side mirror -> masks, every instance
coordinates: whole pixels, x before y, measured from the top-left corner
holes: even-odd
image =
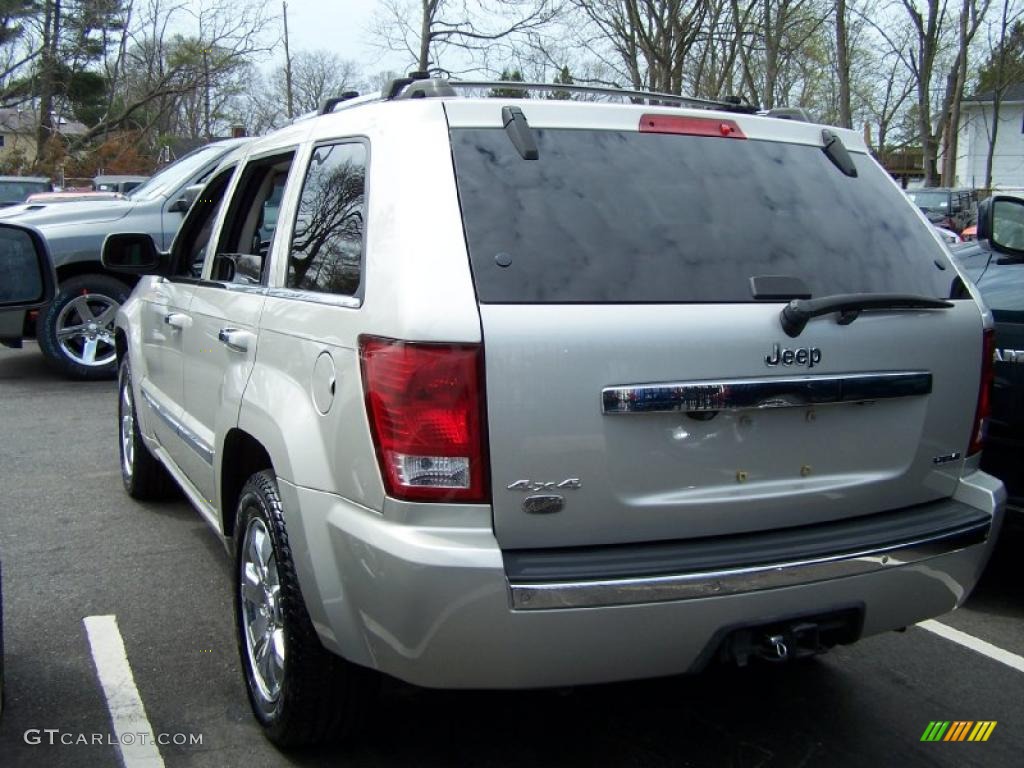
[[[978,240],[988,240],[992,248],[998,252],[1024,259],[1024,199],[1005,196],[994,196],[978,204],[978,213],[977,236]]]
[[[233,282],[236,274],[236,262],[232,255],[228,254],[216,254],[213,261],[211,279],[220,282]]]
[[[203,183],[186,187],[181,196],[172,202],[168,209],[171,212],[178,212],[183,214],[187,212],[195,200],[204,188]]]
[[[42,235],[35,229],[22,225],[0,222],[0,310],[21,310],[37,308],[53,300],[57,283],[48,247]]]
[[[24,311],[37,308],[52,301],[56,293],[57,279],[47,244],[42,235],[36,229],[23,225],[0,222],[0,342],[7,340],[18,347],[23,334]]]
[[[101,262],[104,267],[112,271],[130,274],[144,275],[149,274],[163,274],[168,262],[168,255],[160,253],[151,235],[138,233],[116,233],[108,235],[104,241],[101,254]]]

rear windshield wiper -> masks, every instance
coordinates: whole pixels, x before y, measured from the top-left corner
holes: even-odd
[[[790,301],[782,311],[780,317],[782,327],[787,335],[794,338],[800,335],[810,319],[835,312],[840,312],[839,324],[849,324],[856,318],[861,310],[945,309],[955,306],[951,302],[930,297],[908,294],[864,293],[862,294],[840,294],[807,300],[797,299]]]

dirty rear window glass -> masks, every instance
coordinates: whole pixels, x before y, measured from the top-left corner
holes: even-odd
[[[801,278],[815,297],[839,293],[895,292],[947,297],[954,272],[938,270],[934,262],[945,258],[911,203],[867,157],[853,153],[859,177],[846,177],[817,147],[774,142],[611,131],[534,129],[540,159],[524,161],[503,129],[452,129],[451,138],[461,207],[478,298],[486,303],[750,302],[752,276],[780,275]]]

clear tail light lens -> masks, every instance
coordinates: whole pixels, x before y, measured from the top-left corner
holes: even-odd
[[[983,352],[980,383],[974,425],[968,450],[968,456],[980,452],[983,448],[991,412],[991,393],[994,377],[995,334],[993,329],[985,329],[983,336]]]
[[[389,495],[402,500],[428,501],[489,502],[486,445],[482,350],[481,345],[416,343],[367,336],[360,338],[361,367],[368,418],[386,490]]]

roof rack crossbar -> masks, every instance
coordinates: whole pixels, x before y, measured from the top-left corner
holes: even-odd
[[[672,102],[678,104],[737,112],[754,112],[757,108],[743,103],[737,96],[721,100],[715,100],[668,93],[603,86],[507,81],[483,81],[449,80],[448,85],[455,89],[496,88],[511,90],[561,92],[610,95],[653,101]]]
[[[318,111],[320,115],[327,114],[334,111],[336,106],[341,103],[355,98],[360,95],[358,91],[351,90],[343,92],[339,96],[327,98],[323,101]]]

